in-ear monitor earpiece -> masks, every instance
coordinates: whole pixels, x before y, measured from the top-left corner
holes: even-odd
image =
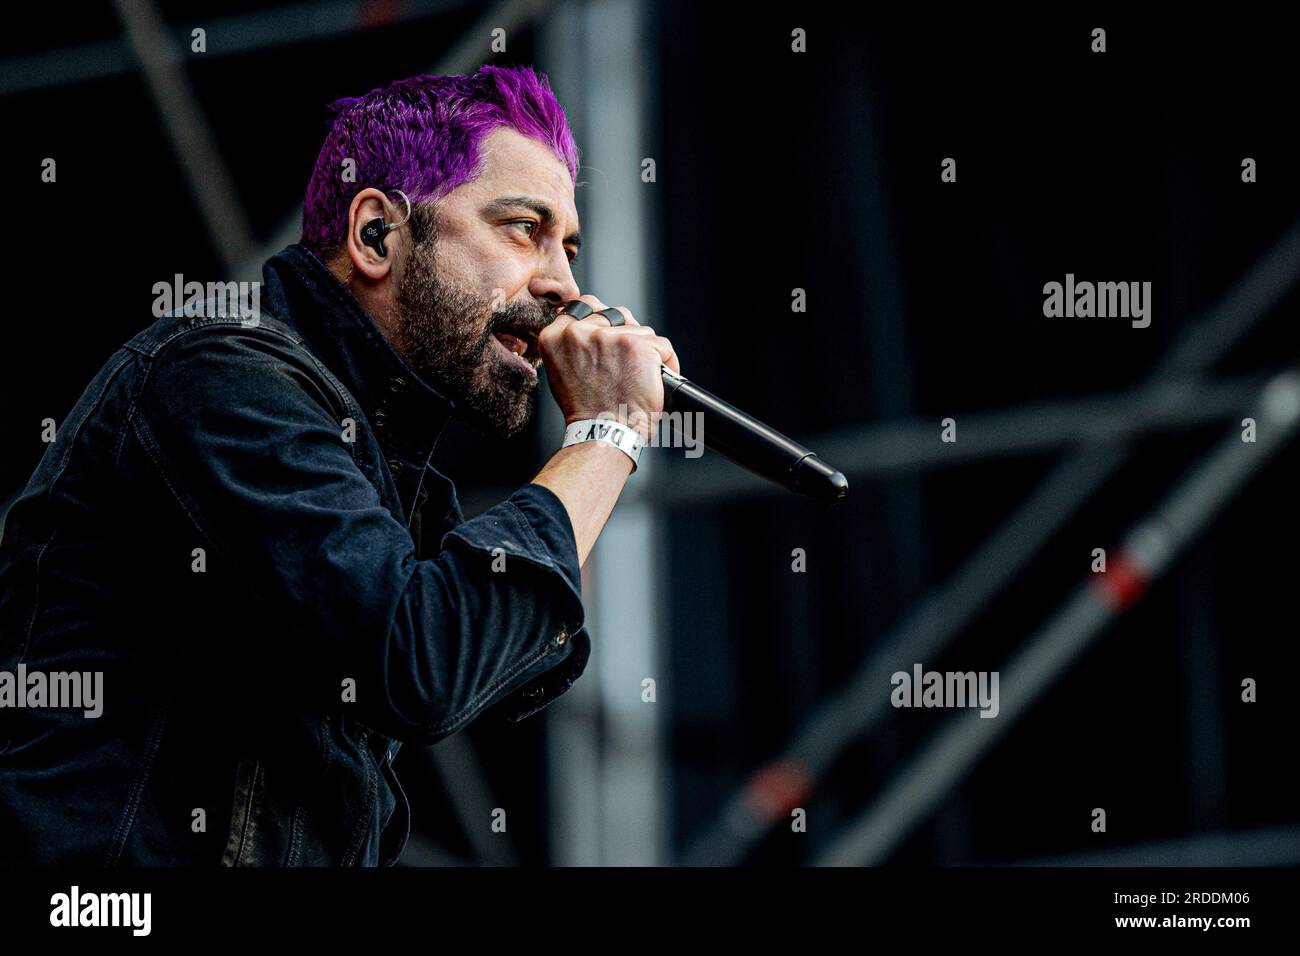
[[[400,222],[389,224],[384,221],[382,217],[377,217],[367,222],[363,227],[361,233],[361,239],[362,243],[375,249],[381,257],[386,257],[387,251],[384,242],[384,238],[388,232],[408,222],[411,215],[411,202],[404,192],[398,189],[394,189],[389,192],[395,192],[401,195],[406,205],[406,215]]]

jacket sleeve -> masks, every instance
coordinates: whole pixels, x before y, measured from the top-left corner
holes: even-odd
[[[358,717],[391,738],[430,744],[462,728],[489,707],[506,719],[521,720],[561,694],[585,667],[587,652],[576,545],[567,512],[551,490],[531,482],[497,505],[445,535],[438,555],[419,559],[409,529],[385,507],[345,436],[344,418],[361,416],[324,368],[286,336],[264,328],[182,336],[159,352],[127,426],[207,545],[256,596],[311,638],[310,649],[329,663],[324,672],[354,681]],[[372,441],[368,431],[356,428],[356,440]]]

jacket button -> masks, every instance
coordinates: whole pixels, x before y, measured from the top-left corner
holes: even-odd
[[[381,431],[385,429],[387,424],[387,413],[383,408],[379,408],[372,414],[372,422],[373,426],[376,430]]]
[[[395,394],[401,394],[407,389],[407,382],[405,378],[400,376],[395,376],[389,379],[389,390]]]
[[[402,462],[396,459],[388,459],[387,464],[394,479],[396,479],[400,477],[404,470]]]
[[[543,692],[543,688],[540,684],[529,688],[524,693],[525,699],[534,703],[541,698]]]

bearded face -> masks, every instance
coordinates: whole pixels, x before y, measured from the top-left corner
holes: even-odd
[[[507,438],[519,433],[535,412],[540,360],[536,335],[554,319],[554,311],[535,299],[495,307],[493,298],[456,285],[439,270],[436,227],[432,216],[421,208],[421,228],[397,287],[397,348],[411,367],[455,402],[461,418],[482,433]]]

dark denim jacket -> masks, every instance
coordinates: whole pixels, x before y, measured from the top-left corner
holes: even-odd
[[[102,672],[103,715],[87,718],[81,709],[0,706],[0,863],[299,865],[393,865],[409,836],[409,806],[391,764],[401,742],[434,743],[481,717],[517,722],[552,702],[585,670],[589,652],[573,526],[555,493],[532,482],[476,518],[465,522],[452,482],[428,464],[434,444],[455,405],[412,373],[355,300],[313,254],[294,244],[268,261],[264,269],[260,319],[174,316],[156,321],[109,358],[64,421],[9,515],[0,547],[0,672]]]

